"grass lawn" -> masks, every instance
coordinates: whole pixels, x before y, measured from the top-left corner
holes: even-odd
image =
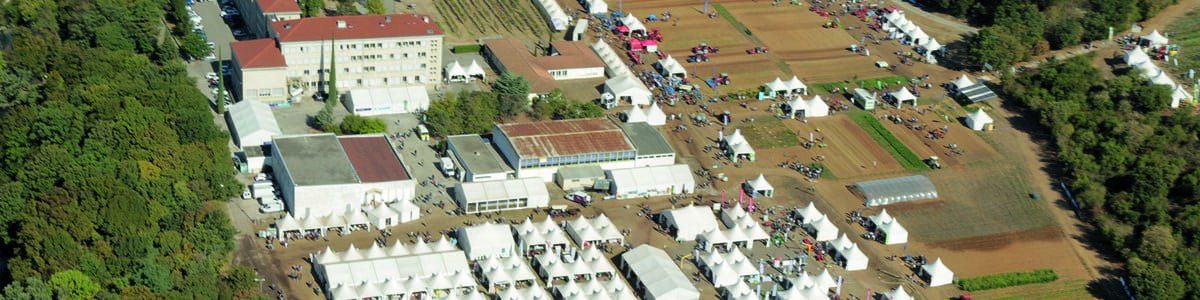
[[[919,171],[928,170],[928,166],[913,152],[901,142],[876,119],[870,114],[863,111],[850,112],[852,120],[866,131],[874,139],[907,170],[912,171]]]
[[[904,84],[910,82],[907,77],[896,75],[878,78],[855,80],[849,82],[843,81],[839,82],[817,83],[810,85],[816,90],[827,92],[831,92],[833,89],[838,88],[842,89],[858,87],[868,89],[868,90],[875,89],[884,85],[897,86],[897,83]]]
[[[800,146],[801,142],[794,132],[790,131],[782,122],[780,119],[758,119],[750,125],[740,128],[741,132],[751,146],[757,149],[770,149]]]
[[[1188,70],[1196,69],[1200,69],[1200,53],[1194,50],[1200,47],[1200,10],[1196,10],[1188,13],[1186,17],[1180,19],[1176,23],[1172,24],[1166,32],[1169,36],[1171,44],[1179,45],[1182,50],[1178,56],[1179,65],[1170,67],[1172,74],[1182,77],[1187,75]]]

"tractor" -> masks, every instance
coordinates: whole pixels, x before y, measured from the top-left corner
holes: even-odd
[[[746,50],[747,54],[754,54],[767,53],[768,51],[768,47],[766,46],[760,46],[762,47],[757,47],[750,49]]]
[[[938,156],[934,155],[936,156],[930,156],[927,160],[926,158],[925,162],[931,169],[941,169],[942,165],[940,164]]]
[[[716,83],[720,85],[728,85],[732,82],[731,81],[728,74],[726,73],[721,73],[720,76],[714,77],[712,80]]]
[[[708,62],[710,57],[706,54],[696,54],[688,57],[687,61],[691,63],[702,62]]]

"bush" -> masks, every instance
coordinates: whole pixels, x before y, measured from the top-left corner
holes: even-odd
[[[962,290],[969,291],[976,291],[1039,283],[1053,282],[1058,279],[1058,275],[1051,269],[1042,269],[1032,272],[1016,272],[1004,273],[975,277],[960,280],[956,283]]]
[[[482,45],[476,44],[471,44],[467,45],[460,45],[452,47],[452,52],[457,54],[466,53],[478,53],[481,49]]]
[[[357,115],[347,115],[342,121],[340,125],[341,132],[347,134],[359,134],[382,133],[386,133],[387,129],[387,123],[381,119],[377,118],[362,117]]]

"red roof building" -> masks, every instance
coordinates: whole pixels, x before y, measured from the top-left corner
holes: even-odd
[[[304,18],[292,20],[277,21],[272,23],[274,31],[280,43],[299,41],[315,41],[328,40],[335,37],[339,40],[366,39],[380,38],[443,35],[442,29],[427,15],[409,14],[390,14],[386,15],[339,16]]]
[[[230,46],[233,52],[233,60],[243,69],[263,68],[286,67],[286,62],[275,40],[269,39],[261,39],[231,42]]]
[[[605,118],[594,118],[524,123],[498,124],[493,131],[506,138],[519,157],[523,159],[569,157],[579,155],[620,152],[631,152],[635,150],[631,142],[627,140],[622,130],[611,121]],[[633,159],[632,153],[628,153],[628,159]],[[625,158],[619,155],[616,159]]]
[[[392,146],[384,136],[341,136],[338,140],[349,159],[361,182],[381,182],[406,180],[411,179]]]
[[[259,5],[263,13],[276,13],[299,12],[301,11],[301,9],[295,0],[258,0]]]
[[[551,43],[551,50],[556,55],[542,56],[534,56],[523,41],[511,38],[489,40],[485,41],[486,50],[485,55],[492,66],[500,66],[501,71],[520,75],[530,82],[530,91],[536,93],[547,93],[558,87],[556,80],[599,78],[604,76],[603,71],[605,64],[596,53],[592,51],[586,43],[579,41],[561,41]]]

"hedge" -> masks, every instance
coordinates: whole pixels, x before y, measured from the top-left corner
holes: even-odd
[[[962,279],[956,282],[960,289],[967,291],[976,291],[1030,284],[1052,282],[1058,279],[1058,275],[1052,269],[1040,269],[1032,272],[1014,272],[989,275]]]
[[[471,44],[467,45],[460,45],[452,47],[452,52],[457,54],[466,53],[475,53],[480,51],[482,46],[478,44]]]

